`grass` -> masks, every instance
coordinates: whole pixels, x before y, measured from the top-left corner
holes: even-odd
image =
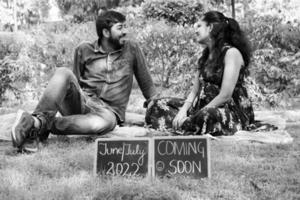
[[[71,138],[67,140],[52,139],[46,147],[36,154],[28,155],[18,155],[2,154],[0,160],[0,199],[153,199],[175,199],[274,199],[300,199],[300,137],[298,133],[300,125],[293,125],[286,128],[295,140],[291,145],[277,145],[250,143],[245,143],[212,141],[211,151],[212,165],[212,179],[193,180],[183,177],[150,180],[141,178],[103,177],[104,176],[94,177],[92,173],[93,169],[94,143],[88,140]]]
[[[289,199],[300,199],[300,124],[294,123],[288,123],[287,130],[294,139],[294,143],[287,145],[250,143],[246,142],[231,142],[211,141],[212,178],[208,179],[195,180],[183,177],[178,177],[152,180],[138,177],[134,178],[93,176],[94,142],[86,138],[67,138],[55,137],[49,140],[45,148],[36,154],[26,155],[12,153],[10,143],[0,142],[0,199],[56,199],[92,199],[96,200],[101,199],[144,200],[176,200],[182,199],[186,200],[213,199],[236,199],[240,200],[255,199]],[[129,104],[129,111],[142,113],[145,111],[140,107],[143,101],[139,92],[134,91]]]

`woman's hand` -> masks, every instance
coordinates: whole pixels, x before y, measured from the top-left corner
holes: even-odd
[[[186,109],[180,109],[180,110],[176,116],[175,117],[172,124],[174,129],[176,130],[180,129],[183,123],[187,118],[187,113]]]
[[[187,112],[192,105],[196,97],[196,95],[198,92],[200,86],[199,85],[199,70],[197,70],[196,75],[194,78],[193,82],[193,86],[192,90],[188,96],[184,104],[181,108],[178,113],[173,120],[172,125],[175,130],[176,130],[180,129],[185,120],[189,117],[187,117]]]

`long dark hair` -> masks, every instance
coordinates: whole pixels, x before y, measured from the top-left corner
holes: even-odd
[[[219,64],[219,62],[223,62],[223,60],[220,60],[222,52],[222,48],[227,44],[237,48],[241,53],[246,67],[249,64],[251,55],[251,48],[249,42],[245,36],[238,23],[235,19],[224,16],[221,12],[215,11],[210,11],[205,13],[202,19],[204,21],[209,25],[213,26],[212,30],[210,34],[211,37],[214,42],[213,45],[213,60]],[[205,48],[201,57],[199,61],[200,63],[207,60],[210,52],[208,48]]]

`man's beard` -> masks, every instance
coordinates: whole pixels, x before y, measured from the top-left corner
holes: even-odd
[[[122,42],[119,40],[125,36],[125,34],[123,35],[122,36],[118,38],[114,38],[110,37],[108,38],[108,42],[116,49],[120,49],[124,46],[124,42]]]

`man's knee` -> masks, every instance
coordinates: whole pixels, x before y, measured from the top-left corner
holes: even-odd
[[[114,129],[117,123],[116,124],[116,119],[114,117],[108,118],[104,118],[100,116],[95,115],[94,117],[90,119],[90,129],[92,134],[94,134],[101,135],[106,133]]]
[[[74,75],[74,73],[69,69],[65,67],[60,67],[56,69],[54,75],[54,77],[58,77],[62,78],[66,80],[72,78]]]

